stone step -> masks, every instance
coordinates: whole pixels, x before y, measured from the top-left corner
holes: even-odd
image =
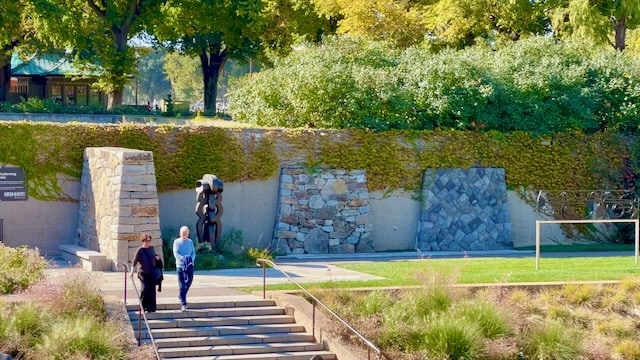
[[[246,325],[273,324],[295,323],[295,319],[291,316],[287,315],[257,315],[255,316],[214,317],[190,318],[174,318],[148,319],[149,327],[153,329],[180,328],[192,328],[210,326],[214,326],[219,327],[223,326]],[[131,322],[135,329],[138,325],[138,320],[136,316]]]
[[[151,329],[154,339],[185,337],[214,336],[246,334],[262,334],[287,332],[292,333],[298,333],[306,331],[303,325],[292,324],[273,324],[251,325],[240,325],[220,327],[207,326],[201,327],[181,328]],[[142,337],[146,339],[146,330],[143,325]],[[133,330],[137,332],[137,325]]]
[[[112,263],[103,253],[79,246],[71,244],[61,244],[57,246],[61,253],[62,258],[69,263],[74,264],[80,264],[83,269],[90,271],[112,271]]]
[[[273,306],[267,307],[260,307],[257,306],[253,307],[223,308],[206,308],[194,309],[190,308],[183,312],[179,310],[158,310],[152,313],[146,313],[147,320],[164,319],[171,318],[175,319],[223,317],[248,316],[281,315],[286,313],[283,308]],[[138,311],[128,311],[131,320],[137,320],[139,316]]]
[[[314,342],[313,334],[307,333],[284,333],[252,334],[233,335],[221,336],[201,336],[173,338],[166,338],[156,339],[156,343],[158,348],[196,346],[230,345],[247,344],[256,344],[260,343],[264,344],[275,343],[298,342]]]
[[[336,360],[337,358],[332,352],[321,350],[323,351],[307,351],[292,353],[284,353],[280,352],[276,353],[247,354],[233,355],[206,356],[198,357],[165,357],[162,359],[200,360],[309,360],[314,356],[320,356],[322,360]]]
[[[174,357],[220,356],[221,355],[236,355],[276,353],[315,351],[324,350],[324,345],[313,342],[294,342],[292,343],[270,343],[267,345],[263,343],[248,344],[228,345],[200,346],[196,346],[173,348],[164,348],[157,350],[161,357],[169,358]]]
[[[179,303],[159,303],[156,312],[145,313],[160,355],[162,359],[235,360],[308,360],[317,354],[326,360],[335,360],[336,356],[332,353],[324,350],[324,344],[317,343],[312,334],[307,332],[304,326],[296,324],[294,316],[288,315],[284,308],[278,307],[274,300],[264,300],[257,297],[246,297],[235,300],[229,298],[216,301],[190,303],[187,311],[181,312]],[[137,332],[139,324],[139,312],[136,304],[126,306],[134,331]],[[145,325],[141,329],[142,342],[147,344],[150,340]]]
[[[275,301],[268,299],[261,299],[257,297],[251,297],[251,299],[234,301],[228,300],[202,302],[189,302],[189,309],[193,310],[200,309],[236,308],[265,307],[272,306],[276,306]],[[176,297],[175,302],[169,303],[158,303],[156,308],[158,311],[167,310],[180,310],[181,306],[178,299]],[[130,304],[129,302],[126,307],[128,311],[137,311],[138,307],[137,300],[133,300]]]

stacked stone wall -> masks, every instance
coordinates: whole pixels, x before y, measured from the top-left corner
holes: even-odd
[[[512,229],[507,204],[507,195],[504,168],[473,168],[468,170],[464,169],[429,169],[424,172],[421,209],[416,247],[422,251],[451,251],[513,249]]]
[[[152,152],[112,147],[85,149],[80,196],[79,219],[75,244],[100,252],[113,262],[112,268],[116,268],[118,262],[130,262],[134,251],[140,244],[140,233],[149,233],[153,239],[152,245],[156,247],[156,251],[162,256],[162,243],[160,230],[159,211],[155,172]]]
[[[274,242],[279,253],[289,254],[316,253],[339,253],[374,252],[372,236],[373,228],[371,221],[367,181],[364,171],[325,170],[317,173],[310,173],[302,168],[284,168],[281,173],[279,207],[274,234]]]

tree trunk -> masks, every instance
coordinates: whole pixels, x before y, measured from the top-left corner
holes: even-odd
[[[11,73],[11,64],[10,60],[2,65],[1,64],[0,71],[0,102],[4,102],[8,101],[8,97],[10,81]]]
[[[126,63],[127,51],[128,48],[127,43],[127,29],[114,29],[113,32],[116,50],[116,56],[122,60],[118,63]],[[124,89],[124,85],[118,81],[111,84],[111,90],[108,92],[107,109],[111,110],[115,106],[122,106]],[[115,78],[117,79],[125,75],[123,67],[114,67],[111,71]]]
[[[117,106],[122,105],[123,99],[123,89],[115,89],[108,93],[107,105],[107,109],[111,109],[115,106]]]
[[[226,51],[214,52],[213,47],[209,47],[209,49],[203,48],[200,54],[201,65],[202,67],[204,90],[204,110],[209,113],[216,114],[217,86],[220,74],[226,61]]]
[[[624,51],[626,47],[626,17],[622,16],[619,20],[613,20],[613,23],[615,31],[615,43],[614,48],[619,51]]]

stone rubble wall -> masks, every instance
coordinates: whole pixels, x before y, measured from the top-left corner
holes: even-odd
[[[421,208],[416,246],[420,251],[449,251],[513,249],[512,227],[507,205],[507,195],[504,168],[472,168],[468,170],[462,169],[428,169],[424,174],[423,180]]]
[[[281,169],[279,196],[279,208],[277,213],[273,244],[280,254],[375,252],[372,237],[373,228],[370,215],[369,196],[365,172],[360,170],[347,171],[334,169],[311,173],[302,168],[294,167]]]
[[[113,147],[85,148],[80,192],[79,219],[76,237],[76,245],[101,252],[112,262],[112,269],[116,270],[118,262],[131,262],[133,254],[140,243],[140,234],[149,233],[153,239],[152,246],[155,246],[157,253],[162,257],[162,245],[159,216],[159,208],[153,154],[149,151]]]

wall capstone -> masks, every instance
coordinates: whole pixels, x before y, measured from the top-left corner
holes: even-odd
[[[300,254],[374,252],[372,233],[373,229],[370,213],[368,188],[365,172],[361,170],[346,171],[342,170],[324,170],[311,174],[302,168],[294,167],[281,169],[279,207],[275,228],[273,244],[277,252],[285,254]]]
[[[112,262],[112,269],[117,270],[117,262],[130,262],[135,250],[140,244],[140,233],[150,233],[157,252],[162,257],[162,244],[159,217],[159,206],[154,165],[152,152],[115,147],[85,148],[81,184],[79,215],[79,222],[76,235],[76,245],[101,252]]]

